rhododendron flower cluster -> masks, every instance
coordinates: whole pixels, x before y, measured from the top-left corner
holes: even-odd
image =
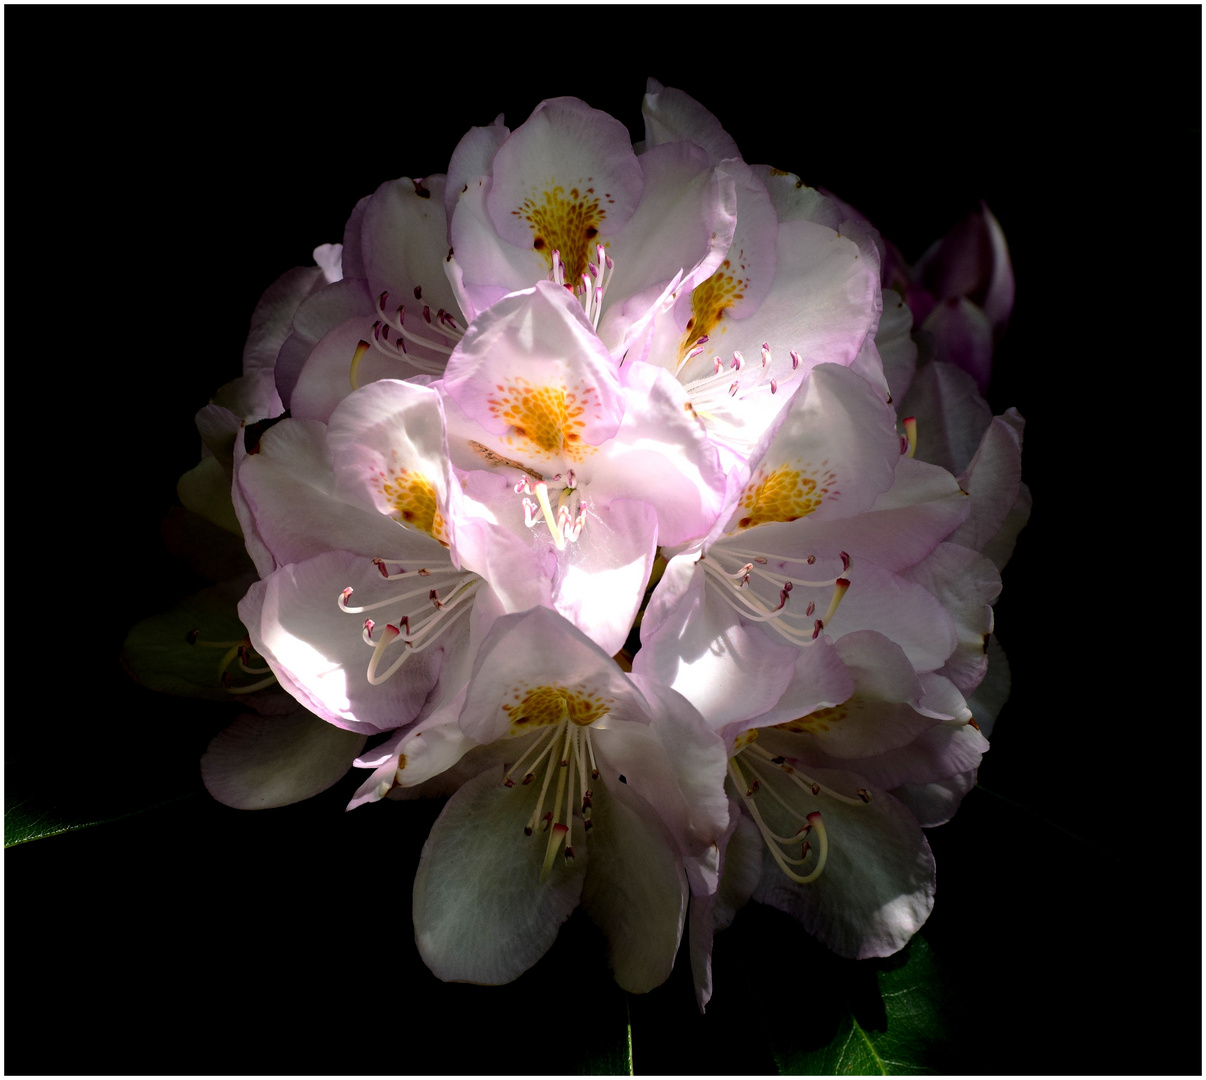
[[[1020,476],[1021,419],[1013,410],[993,419],[981,396],[993,343],[1008,317],[1014,287],[1002,230],[985,208],[911,269],[860,213],[781,170],[747,164],[716,118],[684,93],[651,82],[643,104],[644,139],[634,146],[624,124],[574,98],[546,100],[514,131],[498,120],[465,134],[443,174],[388,181],[354,207],[343,238],[269,288],[255,314],[241,376],[197,416],[205,457],[179,485],[184,505],[242,539],[257,574],[233,588],[245,637],[222,642],[225,692],[245,694],[250,709],[213,741],[201,764],[212,795],[237,808],[277,806],[314,796],[354,770],[360,781],[348,808],[369,815],[381,799],[446,798],[413,879],[414,930],[421,957],[440,978],[492,984],[510,982],[543,956],[577,906],[604,931],[614,978],[628,991],[647,991],[668,977],[686,930],[700,1007],[710,998],[712,938],[752,899],[785,910],[842,957],[886,956],[902,948],[930,914],[936,869],[923,829],[947,821],[970,786],[1008,685],[1004,657],[990,639],[1000,574],[1030,507]]]

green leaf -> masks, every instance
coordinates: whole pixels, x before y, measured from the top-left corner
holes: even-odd
[[[63,834],[118,820],[193,797],[193,792],[167,799],[142,804],[135,798],[96,800],[70,793],[54,793],[48,786],[40,792],[31,791],[26,785],[14,784],[11,780],[6,786],[6,799],[4,815],[4,848],[35,840]]]
[[[943,1070],[943,1054],[947,1041],[945,1014],[950,998],[932,949],[923,937],[918,936],[898,955],[879,961],[835,961],[823,978],[836,980],[828,985],[836,1007],[828,1010],[835,1029],[827,1044],[808,1049],[771,1047],[780,1073],[811,1075],[889,1075],[932,1074]]]

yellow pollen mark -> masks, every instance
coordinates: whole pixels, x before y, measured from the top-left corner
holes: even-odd
[[[555,386],[534,386],[521,378],[513,378],[505,385],[497,385],[498,396],[490,398],[488,402],[491,412],[510,426],[507,441],[528,453],[551,457],[563,456],[573,461],[580,461],[595,449],[581,441],[587,403],[594,390],[589,388],[577,393]]]
[[[502,705],[503,711],[508,714],[512,734],[522,734],[539,727],[556,724],[566,719],[579,726],[589,726],[609,711],[609,702],[593,692],[553,685],[544,685],[527,690],[522,699],[518,688],[512,692],[512,702]]]
[[[806,467],[802,469],[783,464],[768,474],[761,468],[745,489],[739,505],[744,512],[737,522],[739,529],[772,522],[790,522],[812,513],[832,491],[836,476],[831,471],[818,476],[818,471]]]
[[[758,728],[751,728],[737,736],[734,742],[733,754],[734,756],[746,746],[755,741],[758,737]]]
[[[745,279],[735,277],[731,270],[730,260],[726,259],[710,277],[695,288],[692,293],[692,315],[688,321],[679,350],[679,364],[701,336],[712,334],[722,318],[725,310],[744,297],[744,289],[748,283]]]
[[[552,252],[558,249],[568,283],[577,284],[592,258],[606,211],[593,187],[573,187],[567,196],[562,186],[551,186],[540,194],[525,198],[518,213],[530,225],[533,235],[533,248],[543,255],[550,269],[552,265]]]
[[[426,533],[442,543],[447,543],[443,519],[438,508],[435,488],[429,479],[421,473],[410,470],[398,470],[392,479],[382,472],[373,478],[373,485],[394,508],[393,517],[401,523]]]
[[[776,725],[781,730],[814,734],[820,734],[828,732],[831,726],[847,718],[853,709],[853,703],[849,701],[841,705],[818,709],[804,717]]]

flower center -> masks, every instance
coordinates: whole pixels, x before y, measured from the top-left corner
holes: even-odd
[[[583,418],[598,392],[592,387],[579,385],[573,388],[554,385],[534,385],[517,375],[496,386],[496,395],[487,400],[491,414],[509,425],[505,440],[523,456],[580,461],[595,451],[595,447],[582,442]]]
[[[783,464],[768,472],[762,466],[744,489],[739,506],[744,512],[737,522],[738,528],[744,529],[767,523],[793,521],[812,513],[833,490],[836,476],[833,472],[808,466],[801,467],[797,461],[795,465]]]
[[[538,828],[548,836],[540,881],[546,881],[554,859],[564,840],[564,861],[573,861],[573,820],[576,782],[581,795],[580,809],[585,833],[592,828],[591,814],[593,793],[590,783],[600,778],[591,741],[591,725],[609,711],[609,700],[592,690],[545,685],[511,692],[513,703],[501,706],[510,719],[511,737],[523,737],[534,729],[540,729],[506,773],[503,782],[506,787],[514,787],[518,775],[522,785],[531,785],[544,762],[543,781],[523,833],[530,838]],[[546,802],[555,773],[557,777],[556,791],[546,811]]]
[[[426,476],[413,470],[399,469],[391,476],[381,471],[371,478],[370,483],[394,509],[392,516],[401,523],[419,530],[434,538],[446,547],[448,546],[443,518],[439,511],[435,487]]]
[[[386,580],[406,582],[406,588],[384,599],[358,606],[347,604],[354,590],[346,587],[337,598],[340,609],[351,615],[389,608],[394,616],[374,642],[372,635],[377,623],[370,617],[363,621],[362,638],[374,650],[367,666],[366,676],[371,685],[379,685],[392,677],[412,654],[427,649],[465,613],[472,608],[471,601],[483,581],[478,575],[461,571],[450,565],[444,568],[389,571],[389,565],[399,565],[400,560],[374,559],[374,563]],[[400,643],[403,652],[381,671],[386,654],[395,643]]]
[[[532,248],[542,254],[552,269],[554,253],[558,253],[570,281],[575,282],[586,272],[590,249],[594,247],[607,213],[594,187],[572,187],[567,194],[563,186],[557,185],[525,198],[519,210],[512,211],[529,224],[533,237]],[[591,183],[591,177],[584,182]]]
[[[713,333],[723,317],[725,310],[744,298],[744,290],[749,280],[731,273],[731,260],[725,259],[713,274],[692,291],[692,316],[688,319],[679,351],[679,364],[684,363],[698,346],[700,337],[704,340]]]

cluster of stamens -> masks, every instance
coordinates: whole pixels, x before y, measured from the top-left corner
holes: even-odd
[[[340,611],[358,615],[388,607],[395,609],[404,607],[401,616],[386,624],[374,641],[373,634],[377,625],[371,617],[363,621],[362,638],[374,650],[366,669],[369,684],[379,685],[394,675],[410,656],[428,648],[466,612],[471,609],[470,601],[482,582],[478,576],[449,566],[445,568],[390,571],[389,565],[399,566],[401,560],[373,559],[382,576],[391,581],[404,581],[408,586],[421,579],[421,584],[375,602],[358,606],[348,604],[354,589],[346,587],[338,596]],[[381,671],[384,655],[394,643],[400,643],[403,652]]]
[[[535,809],[522,830],[530,837],[538,829],[549,834],[541,874],[541,881],[546,881],[558,849],[564,839],[564,860],[568,865],[573,859],[573,813],[575,797],[575,779],[581,792],[581,811],[584,833],[592,828],[591,816],[593,792],[588,781],[598,781],[600,774],[595,761],[589,728],[569,721],[568,717],[549,726],[534,738],[522,755],[508,770],[503,782],[508,789],[515,786],[517,776],[521,785],[532,784],[541,765],[545,763],[542,783]],[[558,776],[556,791],[549,809],[544,808],[554,772]]]
[[[719,586],[719,595],[747,621],[766,623],[794,645],[805,647],[813,644],[833,617],[851,582],[844,575],[850,568],[850,556],[845,552],[839,552],[843,567],[842,575],[818,580],[808,579],[786,572],[789,566],[800,569],[816,564],[816,555],[798,558],[761,552],[726,542],[715,546],[698,561],[709,581]],[[793,598],[793,591],[797,589],[831,589],[828,607],[818,618],[815,599]],[[762,592],[778,593],[777,605],[758,593],[760,587]],[[735,570],[726,568],[721,558],[741,563]]]
[[[761,364],[750,364],[739,350],[733,352],[731,361],[726,364],[719,355],[713,356],[713,372],[685,383],[685,388],[696,414],[706,421],[716,421],[714,410],[723,405],[725,398],[745,397],[752,393],[765,390],[775,395],[779,387],[778,379],[770,375],[772,355],[769,343],[763,342],[760,349]],[[703,334],[685,355],[676,370],[676,375],[692,360],[705,352],[709,337]],[[791,349],[792,371],[798,371],[801,360],[797,351]]]
[[[442,375],[449,355],[465,332],[454,317],[442,307],[433,313],[429,305],[422,303],[421,314],[422,322],[416,327],[414,318],[407,326],[405,305],[400,305],[393,312],[387,311],[388,292],[381,292],[376,301],[377,319],[373,324],[370,341],[360,341],[354,354],[349,374],[352,389],[359,389],[358,368],[364,356],[371,347],[391,359],[402,359],[426,374]],[[441,355],[439,359],[429,359],[407,350],[406,341]],[[422,302],[421,286],[416,286],[414,292],[416,301]]]
[[[218,664],[217,673],[218,680],[229,693],[236,694],[250,693],[274,685],[276,679],[271,670],[253,650],[248,636],[236,641],[208,641],[200,638],[199,631],[194,629],[185,636],[188,645],[225,650]],[[231,672],[232,666],[236,671],[246,675],[264,676],[249,684],[243,683],[236,685]]]
[[[586,271],[582,272],[578,282],[567,281],[565,266],[561,260],[560,250],[556,249],[551,253],[552,263],[551,280],[571,291],[580,301],[593,328],[597,330],[601,313],[605,284],[615,265],[613,259],[607,255],[602,243],[595,246],[596,261],[587,265]]]
[[[514,486],[515,494],[535,495],[536,502],[525,496],[523,503],[526,524],[530,529],[543,521],[549,528],[554,544],[558,550],[564,550],[567,541],[577,541],[586,522],[586,508],[577,485],[574,472],[571,468],[566,474],[555,512],[552,506],[549,495],[549,483],[563,483],[562,474],[557,474],[548,482],[523,475]]]
[[[849,805],[860,806],[870,802],[870,792],[859,787],[854,798],[840,793],[816,781],[788,763],[784,756],[775,756],[751,740],[728,763],[729,777],[760,832],[769,851],[784,874],[799,884],[808,884],[816,880],[824,870],[828,855],[828,839],[821,812],[817,810],[805,810],[788,800],[799,800],[800,792],[815,799],[824,796]],[[775,832],[769,827],[757,805],[762,793],[768,796],[800,826],[793,835],[785,836]],[[792,868],[805,866],[815,850],[815,861],[807,872],[802,873]],[[814,834],[817,842],[814,850],[811,838]],[[799,856],[792,854],[799,844]]]

